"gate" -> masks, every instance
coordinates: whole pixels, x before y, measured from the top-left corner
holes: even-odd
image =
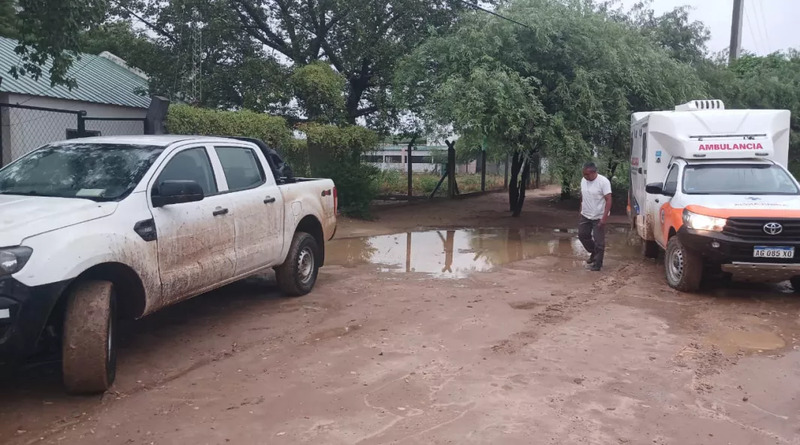
[[[80,111],[0,103],[0,166],[3,166],[48,143],[60,140],[103,135],[141,135],[147,133],[146,118],[126,118],[88,117],[85,111]]]

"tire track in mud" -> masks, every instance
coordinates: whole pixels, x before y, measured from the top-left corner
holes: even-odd
[[[537,340],[543,330],[567,322],[576,316],[590,305],[595,304],[601,299],[610,300],[614,295],[609,296],[613,289],[621,287],[626,281],[635,276],[641,271],[636,264],[627,263],[591,283],[590,288],[575,290],[567,293],[555,292],[550,293],[552,297],[557,297],[556,301],[548,303],[526,300],[508,303],[514,309],[531,311],[532,313],[525,325],[532,325],[530,329],[515,333],[512,337],[505,339],[490,347],[491,351],[497,353],[514,354]]]

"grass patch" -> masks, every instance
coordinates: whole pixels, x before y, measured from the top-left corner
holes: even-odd
[[[384,195],[407,195],[407,172],[403,172],[394,170],[381,171],[378,176],[378,184],[379,194]],[[413,196],[428,196],[435,188],[441,177],[438,173],[414,173],[412,179]],[[459,189],[462,194],[480,191],[481,187],[481,174],[457,174],[456,177]],[[504,177],[500,175],[486,175],[486,190],[501,189],[504,184]],[[437,195],[446,195],[447,191],[447,182],[446,179]]]

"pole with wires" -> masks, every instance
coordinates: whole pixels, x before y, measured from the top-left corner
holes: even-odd
[[[729,64],[736,60],[739,56],[742,38],[742,26],[743,4],[743,0],[734,0],[732,17],[730,46],[729,55]]]

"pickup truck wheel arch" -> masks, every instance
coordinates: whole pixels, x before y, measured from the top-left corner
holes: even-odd
[[[52,339],[47,333],[47,328],[42,332],[37,340],[40,345],[44,342],[51,346],[56,346],[63,330],[64,317],[70,293],[77,284],[84,281],[109,281],[114,284],[116,296],[117,314],[118,319],[130,320],[140,318],[144,313],[146,302],[145,290],[142,282],[137,273],[129,267],[120,263],[103,263],[90,268],[71,281],[60,296],[49,312],[45,326],[51,327],[57,335]]]
[[[325,245],[322,225],[316,217],[310,215],[303,218],[298,225],[295,231],[295,234],[302,232],[309,234],[314,238],[318,247],[318,257],[316,260],[320,268],[324,265],[325,257]]]
[[[139,319],[144,313],[146,305],[146,295],[144,286],[139,276],[133,269],[126,265],[121,263],[111,262],[93,266],[82,273],[74,280],[75,283],[86,280],[103,280],[113,282],[117,296],[118,316],[122,319]]]

